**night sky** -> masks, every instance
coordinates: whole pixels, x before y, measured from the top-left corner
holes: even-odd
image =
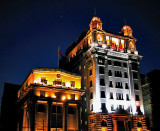
[[[160,69],[160,11],[158,1],[144,0],[144,3],[140,0],[96,0],[40,0],[1,0],[0,3],[0,69],[0,97],[2,96],[3,90],[4,82],[14,83],[15,84],[21,84],[25,79],[31,70],[36,67],[51,67],[56,68],[58,64],[58,45],[63,53],[64,54],[67,47],[74,41],[76,41],[77,37],[85,30],[83,29],[89,29],[89,24],[91,20],[94,15],[94,8],[96,8],[96,16],[100,17],[103,23],[103,30],[112,32],[119,33],[124,24],[124,18],[126,19],[126,23],[133,29],[133,35],[137,40],[137,49],[139,52],[139,54],[143,56],[140,67],[140,71],[144,74],[154,69]]]

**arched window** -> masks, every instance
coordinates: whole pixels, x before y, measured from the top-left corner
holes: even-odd
[[[107,127],[107,121],[102,120],[101,123],[102,128],[103,127]]]

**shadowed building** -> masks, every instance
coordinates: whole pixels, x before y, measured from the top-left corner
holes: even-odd
[[[93,17],[89,25],[90,26],[90,30],[84,32],[78,37],[77,42],[72,43],[67,49],[66,56],[62,58],[61,63],[61,67],[72,72],[75,72],[80,74],[82,78],[82,89],[86,90],[86,95],[81,99],[86,100],[85,107],[82,111],[82,114],[84,114],[82,122],[85,126],[84,130],[88,128],[89,131],[106,130],[117,131],[129,131],[133,130],[138,131],[146,130],[146,126],[144,112],[139,70],[139,66],[142,56],[138,55],[138,51],[136,49],[136,40],[133,36],[131,27],[127,25],[123,26],[120,34],[117,34],[102,30],[102,21],[97,17]]]
[[[67,72],[63,70],[59,69],[47,68],[34,68],[24,82],[22,86],[18,92],[18,97],[17,101],[18,109],[18,126],[17,130],[20,131],[79,131],[81,127],[81,117],[80,113],[81,107],[81,96],[84,92],[85,91],[81,89],[81,77],[73,73]]]
[[[0,126],[0,130],[3,131],[16,131],[16,127],[17,123],[16,125],[17,119],[17,112],[16,103],[17,97],[17,93],[21,86],[19,85],[9,83],[5,83],[4,86],[4,90],[2,98],[1,107],[1,111]]]
[[[158,100],[157,100],[159,97],[160,90],[159,85],[159,78],[160,70],[156,70],[152,71],[148,73],[146,74],[148,75],[144,75],[140,76],[142,77],[142,89],[143,93],[144,109],[146,117],[146,121],[149,129],[151,129],[153,131],[159,131],[160,129],[160,122],[159,117],[160,119],[160,114],[159,110],[160,108],[160,104]]]

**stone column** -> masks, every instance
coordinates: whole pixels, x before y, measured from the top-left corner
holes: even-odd
[[[81,131],[81,117],[80,106],[81,105],[77,104],[78,116],[78,130]]]
[[[51,110],[52,100],[49,100],[48,103],[48,131],[50,131],[51,127]]]
[[[31,127],[31,131],[35,131],[35,120],[36,106],[36,102],[38,101],[33,98],[31,102],[30,100],[30,108],[29,106],[30,110],[30,121]]]
[[[114,126],[113,131],[117,131],[117,120],[114,119],[113,122],[113,128]]]
[[[65,118],[65,131],[67,131],[67,120],[68,108],[68,103],[65,103],[65,113],[64,118],[65,116],[64,120]]]

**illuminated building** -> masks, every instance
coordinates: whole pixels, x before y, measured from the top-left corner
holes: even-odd
[[[18,92],[17,107],[18,105],[18,126],[17,130],[20,131],[76,131],[80,130],[81,122],[81,117],[80,113],[81,107],[81,96],[84,92],[85,91],[81,89],[81,78],[80,76],[73,73],[68,72],[61,69],[45,68],[34,68],[24,82],[22,86]]]
[[[72,43],[67,49],[65,58],[62,58],[61,63],[61,67],[72,72],[75,72],[80,74],[82,78],[82,89],[86,90],[86,93],[84,97],[82,97],[85,107],[82,111],[83,117],[82,122],[85,126],[84,131],[87,127],[89,131],[95,131],[99,130],[106,131],[118,131],[123,130],[129,131],[133,130],[138,131],[147,130],[144,113],[141,84],[140,81],[139,66],[142,56],[138,55],[138,51],[136,49],[136,40],[132,34],[133,32],[130,26],[127,25],[123,26],[120,34],[111,33],[103,30],[102,27],[102,21],[97,17],[93,17],[89,25],[90,26],[90,30],[84,32],[78,37],[77,42]]]

